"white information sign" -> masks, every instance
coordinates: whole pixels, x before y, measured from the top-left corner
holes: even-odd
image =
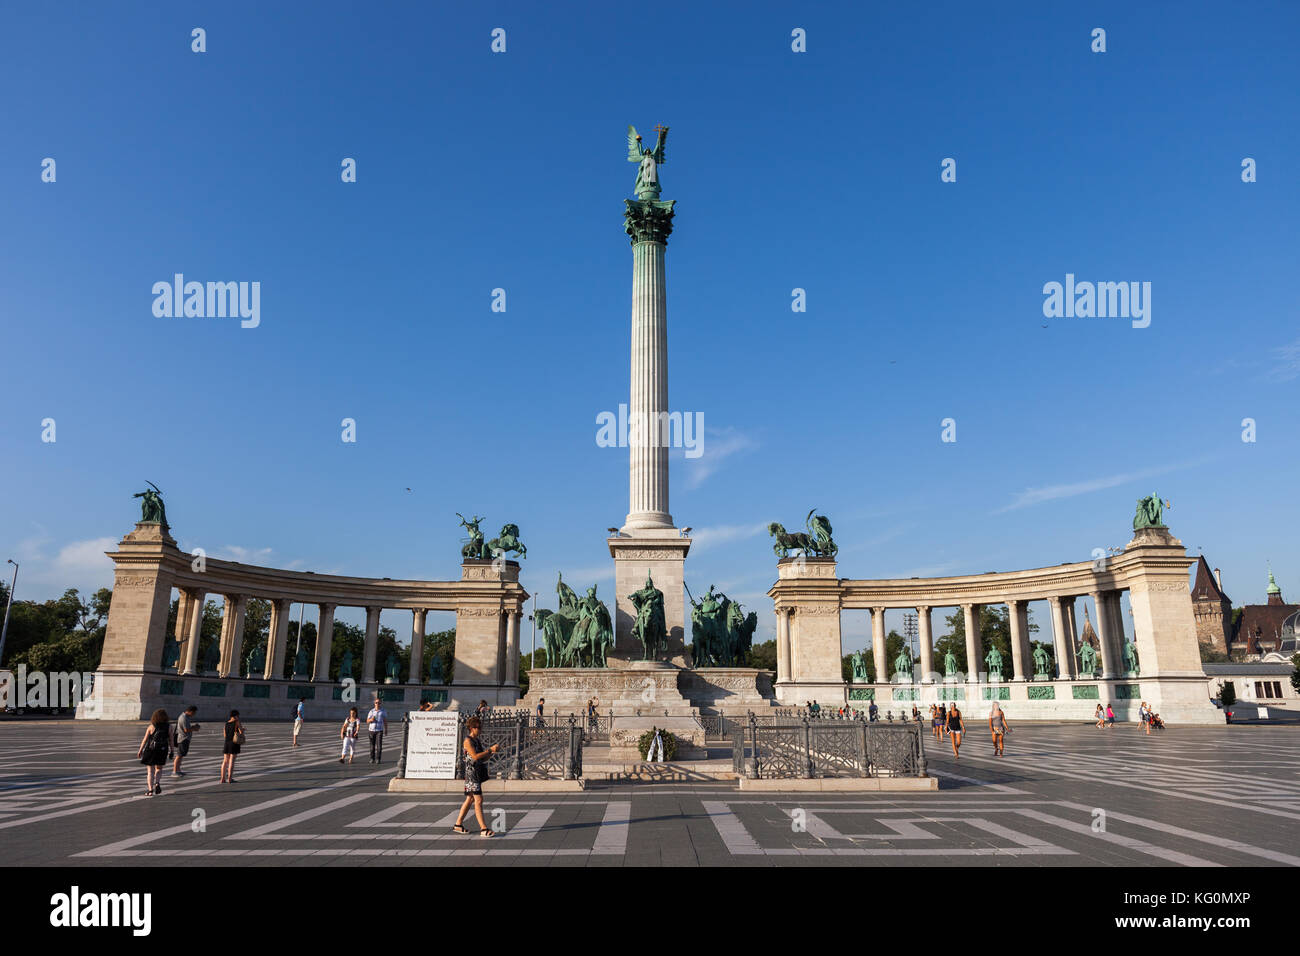
[[[437,711],[433,712],[409,712],[410,723],[406,756],[405,777],[411,779],[454,779],[458,738],[458,711]]]

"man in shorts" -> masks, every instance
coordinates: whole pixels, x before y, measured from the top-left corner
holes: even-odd
[[[200,726],[194,719],[197,712],[197,706],[191,704],[184,711],[178,719],[175,725],[176,743],[175,741],[172,775],[176,777],[182,777],[181,764],[183,759],[188,753],[191,736]]]
[[[293,747],[299,747],[298,739],[305,717],[305,698],[300,698],[295,713],[293,728]]]

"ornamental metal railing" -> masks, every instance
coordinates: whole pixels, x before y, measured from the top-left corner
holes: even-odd
[[[480,718],[480,731],[478,739],[485,747],[498,746],[498,751],[486,759],[489,779],[578,779],[582,773],[583,732],[577,724],[566,721],[558,726],[537,726],[536,721],[523,711],[503,714],[498,711]],[[456,779],[464,779],[466,767],[464,748],[465,724],[470,714],[463,714],[458,721]]]
[[[864,720],[805,719],[765,725],[751,719],[742,740],[733,735],[733,763],[750,778],[893,777],[922,777],[927,776],[921,725],[913,722],[886,724]]]

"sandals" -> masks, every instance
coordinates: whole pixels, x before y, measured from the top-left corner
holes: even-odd
[[[468,835],[468,830],[461,824],[455,824],[452,828],[453,832],[460,834]]]
[[[490,828],[482,828],[480,832],[480,838],[491,838],[495,837],[494,831]]]

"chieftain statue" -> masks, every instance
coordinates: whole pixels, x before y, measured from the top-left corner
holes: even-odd
[[[300,647],[295,656],[293,674],[294,678],[299,678],[308,676],[308,655],[305,647]]]
[[[951,678],[957,675],[958,662],[954,653],[950,650],[945,655],[944,660],[945,676]]]
[[[1051,677],[1052,660],[1050,652],[1041,642],[1035,642],[1032,654],[1035,667],[1034,678],[1039,679],[1047,679]]]
[[[351,679],[353,676],[353,659],[351,650],[349,649],[343,653],[339,670],[339,680]]]
[[[832,538],[832,529],[829,520],[823,515],[815,515],[814,508],[805,519],[807,533],[789,533],[779,522],[773,522],[768,525],[768,533],[776,539],[773,545],[774,553],[781,558],[787,557],[790,550],[801,551],[804,556],[827,557],[836,557],[838,549]]]
[[[142,498],[142,515],[140,523],[156,523],[161,525],[164,529],[168,529],[168,523],[166,518],[164,505],[160,490],[151,482],[145,481],[151,487],[132,496],[136,498]]]
[[[246,669],[246,677],[259,679],[263,677],[265,672],[265,647],[262,645],[258,645],[247,655],[245,663]]]
[[[399,663],[395,654],[390,652],[387,659],[385,670],[387,683],[398,683],[398,678]]]
[[[852,683],[868,683],[869,681],[866,663],[862,654],[860,651],[855,651],[851,657]]]
[[[904,644],[894,661],[894,665],[895,669],[894,678],[906,681],[912,680],[913,674],[913,663],[909,646]]]
[[[561,573],[557,581],[558,610],[539,609],[536,613],[536,619],[543,629],[543,645],[546,656],[546,667],[606,667],[606,651],[614,642],[612,621],[607,608],[596,596],[596,586],[590,587],[585,598],[579,599],[573,589],[563,582]]]
[[[753,634],[757,626],[757,613],[751,611],[746,617],[741,604],[716,591],[712,584],[704,597],[698,603],[686,588],[692,604],[692,658],[694,667],[738,667],[743,665],[751,650]]]
[[[1125,642],[1123,650],[1124,665],[1128,676],[1139,676],[1139,662],[1137,649],[1135,643],[1130,639]]]
[[[642,137],[637,132],[634,126],[628,125],[628,161],[639,163],[634,192],[637,200],[658,200],[661,194],[657,167],[665,162],[665,146],[668,127],[659,126],[655,127],[658,134],[655,146],[651,150],[642,146]]]
[[[667,632],[663,592],[655,587],[648,571],[645,587],[627,596],[636,610],[636,617],[632,631],[643,646],[643,660],[658,660],[667,646],[668,637]]]
[[[1172,507],[1171,503],[1167,501],[1162,502],[1158,495],[1154,494],[1138,500],[1136,512],[1133,522],[1133,529],[1137,530],[1145,528],[1162,528],[1166,527],[1163,522],[1163,509]]]
[[[1096,651],[1090,643],[1083,642],[1074,654],[1080,659],[1080,676],[1094,677],[1096,668],[1097,656]]]
[[[180,649],[180,645],[173,635],[169,635],[165,641],[163,658],[162,663],[164,670],[177,667],[179,662]]]
[[[208,673],[215,673],[218,669],[219,665],[220,651],[219,641],[214,639],[209,643],[208,647],[203,656],[202,663],[204,671]]]
[[[430,655],[429,673],[428,680],[430,684],[440,685],[445,683],[445,681],[442,664],[442,655],[435,652]]]
[[[986,656],[985,661],[987,668],[988,679],[994,681],[1000,681],[1002,677],[1003,658],[996,646],[990,646],[989,652]]]

